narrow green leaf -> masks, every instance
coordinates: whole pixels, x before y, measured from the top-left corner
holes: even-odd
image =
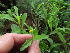
[[[52,30],[53,24],[52,26],[53,22],[52,24],[53,18],[51,16],[48,20],[48,24],[52,32]]]
[[[38,40],[47,39],[49,37],[46,35],[35,35],[34,38],[34,40]]]
[[[8,14],[0,14],[0,19],[8,19],[8,20],[16,22],[15,21],[13,17],[12,17]]]
[[[70,45],[70,43],[66,43],[69,45]]]
[[[12,12],[11,9],[7,9],[9,10],[7,11],[10,16],[12,16]]]
[[[58,28],[55,30],[60,30],[65,32],[65,29],[67,28]]]
[[[35,5],[34,4],[36,3],[32,2],[31,1],[31,5],[33,9],[35,9]]]
[[[51,45],[52,43],[53,45],[53,40],[51,38],[50,39],[48,35],[43,34],[41,35],[36,35],[34,36],[34,40],[38,40],[47,39]]]
[[[25,22],[27,17],[27,13],[25,13],[21,16],[22,20],[22,26]]]
[[[18,8],[15,6],[14,5],[15,13],[18,17],[19,16],[18,12]]]
[[[66,33],[70,34],[70,28],[58,28],[55,30],[60,30]]]
[[[37,8],[38,9],[44,4],[42,3],[40,3]]]
[[[64,43],[66,43],[66,41],[64,35],[61,34],[61,32],[57,32],[57,34],[60,40]]]
[[[56,47],[60,45],[59,43],[53,43],[50,48],[50,50],[51,50]]]
[[[21,33],[21,29],[19,28],[20,27],[14,24],[12,24],[11,27],[12,31],[10,32],[15,33]]]
[[[52,39],[48,37],[47,39],[50,44],[52,45],[54,43]]]
[[[22,46],[20,49],[20,51],[23,51],[24,50],[32,44],[32,40],[26,40],[26,41]]]

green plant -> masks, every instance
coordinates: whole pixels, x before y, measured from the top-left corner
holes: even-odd
[[[32,41],[35,40],[41,40],[40,45],[40,46],[42,53],[47,53],[45,52],[50,53],[69,53],[70,51],[70,47],[69,49],[70,43],[70,37],[69,39],[70,35],[69,37],[70,33],[70,24],[69,26],[70,21],[68,21],[70,14],[69,15],[70,11],[70,5],[69,1],[59,0],[60,1],[56,0],[28,0],[28,1],[26,0],[25,4],[27,11],[28,9],[28,14],[31,13],[30,17],[31,16],[32,17],[34,26],[33,27],[28,25],[29,24],[26,24],[27,13],[22,14],[22,16],[19,12],[18,14],[18,8],[14,6],[14,10],[11,10],[9,9],[6,14],[0,14],[0,19],[7,19],[14,22],[14,23],[16,23],[11,25],[12,33],[19,33],[23,34],[25,33],[32,34],[33,36],[33,38],[29,40],[28,40],[24,43],[20,49],[20,51],[24,50],[26,48],[31,45]],[[24,7],[23,4],[22,6]],[[47,40],[42,40],[45,39]],[[19,7],[21,7],[20,5]],[[46,45],[46,49],[45,47]]]
[[[57,52],[66,53],[64,52],[69,53],[69,49],[70,50],[67,43],[69,42],[69,39],[64,37],[68,37],[70,33],[69,32],[70,27],[68,19],[69,19],[69,14],[70,16],[69,12],[70,14],[70,2],[69,1],[59,0],[60,1],[56,0],[31,0],[27,1],[28,0],[24,1],[27,3],[26,4],[24,4],[27,8],[29,12],[30,14],[31,12],[31,15],[35,24],[35,28],[36,26],[39,31],[39,34],[43,34],[42,33],[46,34],[52,39],[53,39],[53,42],[55,43],[51,43],[51,40],[49,40],[50,46],[48,44],[45,45],[48,45],[49,49],[48,50],[48,52],[52,53],[50,52],[55,53],[59,53]],[[59,48],[62,46],[62,47],[60,50]],[[54,38],[55,36],[56,38],[56,40]],[[55,41],[57,40],[59,40],[59,42],[57,41]],[[42,52],[46,53],[43,51],[42,51]],[[27,4],[29,5],[27,6],[28,5],[25,5]],[[28,7],[29,6],[30,6],[32,7]],[[42,50],[44,50],[43,48]],[[58,36],[58,39],[57,38]],[[65,49],[62,49],[63,48]]]
[[[14,8],[14,12],[12,12],[9,8],[7,12],[9,14],[0,14],[0,19],[6,19],[14,22],[15,23],[17,24],[12,24],[11,27],[12,31],[10,32],[15,33],[19,33],[23,34],[28,33],[34,35],[33,36],[33,38],[29,40],[28,40],[24,43],[20,49],[20,51],[22,51],[26,48],[31,45],[32,41],[36,40],[49,39],[47,38],[51,39],[49,37],[44,34],[38,35],[38,31],[37,28],[34,28],[34,29],[30,26],[28,26],[25,22],[27,17],[27,13],[23,13],[25,14],[19,16],[18,11],[18,9],[15,5]],[[27,28],[28,31],[29,29],[29,32],[26,31],[26,28],[25,30],[23,26],[26,26]]]

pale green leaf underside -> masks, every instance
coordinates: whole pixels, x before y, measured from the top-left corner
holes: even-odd
[[[7,20],[14,21],[15,22],[14,18],[13,18],[8,14],[0,14],[0,19],[9,19]]]
[[[11,16],[12,16],[12,13],[11,9],[8,9],[7,13]]]
[[[64,35],[63,36],[61,32],[57,32],[58,36],[63,43],[67,43],[66,42]]]
[[[66,43],[69,45],[70,45],[70,43]]]
[[[21,16],[22,20],[22,24],[24,24],[26,20],[27,16],[27,13],[25,13]]]
[[[32,40],[26,40],[26,41],[22,46],[20,49],[20,51],[22,51],[28,47],[32,44]]]
[[[18,9],[15,5],[14,7],[16,16],[17,15],[18,17]]]
[[[47,39],[51,45],[52,43],[53,45],[53,40],[47,35],[43,34],[41,35],[36,35],[34,36],[34,40],[38,40]]]
[[[19,28],[20,27],[14,24],[11,25],[12,33],[21,33],[21,29]]]
[[[34,40],[38,40],[47,39],[49,37],[46,35],[35,35],[34,38]]]

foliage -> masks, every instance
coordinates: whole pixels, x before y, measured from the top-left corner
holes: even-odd
[[[41,35],[38,35],[38,32],[37,29],[34,29],[32,27],[28,26],[25,22],[27,17],[27,14],[25,13],[22,15],[19,16],[19,14],[18,14],[18,8],[16,6],[14,6],[14,12],[12,13],[12,11],[10,9],[7,11],[8,12],[8,14],[0,14],[0,19],[6,19],[14,22],[14,23],[16,23],[17,25],[13,24],[11,26],[12,31],[11,31],[12,33],[22,33],[23,35],[24,33],[29,33],[35,36],[33,36],[33,39],[31,39],[31,41],[28,40],[24,44],[23,47],[20,48],[20,51],[23,51],[24,49],[27,48],[28,46],[30,46],[33,40],[42,40],[42,39],[48,39],[49,37],[44,34]],[[29,32],[26,32],[26,30],[23,28],[23,25],[26,25],[28,27]],[[21,22],[21,20],[23,21]],[[17,26],[17,25],[19,25]],[[28,44],[28,43],[30,43]],[[24,30],[23,30],[24,29]],[[31,31],[32,30],[32,31]]]
[[[70,33],[70,1],[61,0],[57,1],[59,0],[22,0],[21,2],[18,2],[19,0],[16,1],[19,3],[17,3],[18,9],[15,5],[13,9],[15,10],[8,9],[7,13],[6,14],[4,13],[0,14],[0,19],[6,19],[11,21],[15,23],[16,24],[13,24],[11,25],[12,33],[19,33],[23,34],[25,33],[32,34],[33,36],[33,38],[29,40],[28,40],[24,43],[20,49],[20,51],[22,51],[32,44],[32,41],[35,40],[40,40],[40,46],[42,53],[47,53],[45,52],[50,53],[69,53],[70,51],[70,47],[69,49],[70,43],[70,35],[69,37]],[[31,13],[30,17],[31,16],[33,20],[32,19],[34,26],[29,26],[26,22],[26,20],[28,16],[27,16],[30,12]],[[18,8],[20,8],[20,7],[27,10],[28,12],[28,14],[26,13],[22,14],[18,13],[18,11],[19,13]],[[25,2],[23,4],[22,1],[23,1]],[[42,40],[45,39],[47,40]],[[45,47],[46,45],[46,49]]]
[[[52,39],[54,37],[53,36],[57,35],[58,37],[58,39],[56,38],[58,40],[60,40],[60,44],[59,42],[56,43],[54,39],[53,39],[54,43],[52,45],[50,41],[52,40],[49,40],[49,42],[51,45],[50,46],[54,45],[57,47],[54,47],[54,51],[53,48],[52,50],[49,48],[48,51],[50,50],[51,53],[52,51],[53,50],[54,53],[56,48],[57,50],[57,52],[55,53],[60,52],[65,52],[69,53],[69,49],[65,49],[68,48],[69,48],[67,44],[68,41],[69,43],[69,39],[67,42],[67,38],[64,37],[70,36],[69,35],[70,33],[66,33],[67,29],[69,31],[68,29],[70,29],[70,23],[69,25],[70,19],[69,21],[70,17],[69,19],[70,13],[70,1],[58,0],[60,1],[56,0],[27,0],[29,1],[25,4],[31,4],[27,6],[32,6],[29,8],[30,7],[27,8],[31,14],[32,17],[35,24],[35,28],[36,26],[38,30],[43,32],[39,33],[41,34],[45,32],[45,34],[49,34],[50,38],[52,35]],[[58,51],[57,45],[59,48],[62,44],[63,46],[61,47],[66,48],[61,50],[60,48]],[[41,22],[42,20],[42,24]],[[43,28],[42,26],[43,24]]]

